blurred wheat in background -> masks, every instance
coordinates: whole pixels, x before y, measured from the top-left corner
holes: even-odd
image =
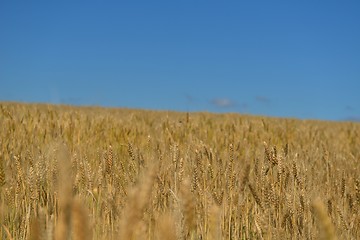
[[[360,123],[333,122],[267,118],[230,114],[187,113],[140,111],[134,110],[0,103],[0,239],[7,239],[225,239],[360,239]]]

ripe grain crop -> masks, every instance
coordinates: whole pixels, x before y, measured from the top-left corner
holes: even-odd
[[[145,111],[138,110],[9,103],[0,103],[0,239],[7,239],[233,239],[360,239],[360,124],[351,122],[333,122],[259,117],[233,114],[188,113]]]

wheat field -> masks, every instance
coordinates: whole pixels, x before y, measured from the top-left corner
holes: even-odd
[[[258,117],[234,114],[186,113],[88,107],[76,107],[34,104],[0,103],[0,239],[175,239],[360,239],[360,123],[332,122]]]

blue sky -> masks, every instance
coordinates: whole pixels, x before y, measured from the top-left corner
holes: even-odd
[[[0,1],[0,101],[11,101],[55,103],[185,111],[236,112],[250,114],[308,119],[341,120],[347,119],[360,120],[360,1],[190,1],[85,1]]]

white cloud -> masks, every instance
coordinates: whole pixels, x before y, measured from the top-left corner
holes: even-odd
[[[211,100],[211,104],[217,107],[225,108],[230,107],[232,107],[236,105],[236,103],[230,99],[226,98],[216,98]]]

